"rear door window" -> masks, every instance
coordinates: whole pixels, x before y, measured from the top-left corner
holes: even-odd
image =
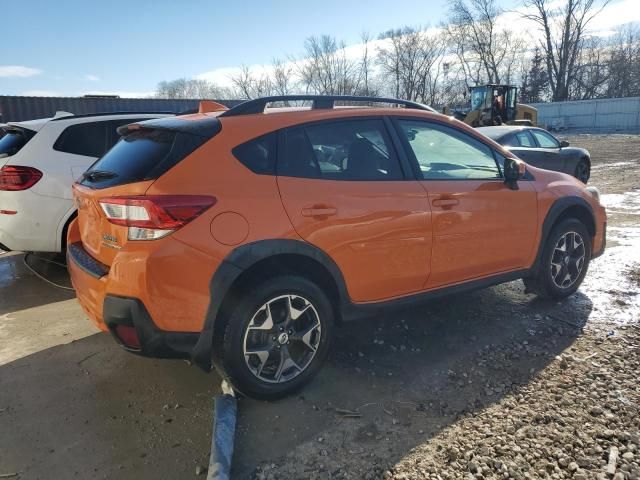
[[[5,135],[0,138],[0,158],[5,158],[14,155],[20,151],[35,134],[36,133],[25,129],[13,129],[6,131]]]
[[[558,141],[551,135],[541,130],[531,130],[531,132],[535,137],[537,141],[541,148],[559,148],[560,146]]]
[[[333,180],[368,181],[401,180],[403,176],[398,159],[388,137],[384,123],[379,119],[336,121],[291,128],[286,133],[286,146],[282,161],[278,168],[278,175]]]
[[[518,146],[526,147],[531,148],[535,148],[536,146],[531,134],[527,131],[516,132],[516,137],[518,142]]]

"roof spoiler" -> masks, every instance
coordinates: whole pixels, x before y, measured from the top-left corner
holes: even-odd
[[[161,130],[179,132],[209,138],[215,136],[221,129],[221,124],[217,117],[212,116],[208,116],[197,118],[189,117],[173,116],[153,119],[121,126],[117,130],[118,134],[122,136],[138,131],[145,130]]]
[[[224,111],[229,110],[226,106],[217,102],[210,100],[201,100],[199,103],[198,113],[206,113]]]
[[[201,100],[199,103],[198,108],[188,109],[180,112],[178,115],[182,115],[199,114],[217,112],[223,112],[228,110],[229,108],[221,103],[210,100]]]
[[[55,116],[54,114],[53,119],[61,118],[70,116],[74,116],[74,114],[69,112],[63,111],[56,111]]]

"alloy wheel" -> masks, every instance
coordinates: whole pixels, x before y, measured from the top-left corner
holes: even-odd
[[[275,297],[263,304],[254,314],[246,329],[243,344],[243,352],[246,364],[253,375],[262,381],[270,383],[282,383],[293,379],[305,371],[315,357],[321,338],[321,323],[317,310],[309,300],[299,295],[289,294]]]
[[[580,276],[584,267],[585,257],[585,246],[584,241],[580,234],[574,231],[570,231],[561,236],[556,243],[551,260],[551,276],[554,284],[558,287],[564,289],[571,287]]]

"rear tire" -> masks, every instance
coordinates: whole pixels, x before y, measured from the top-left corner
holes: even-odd
[[[585,184],[587,184],[589,180],[590,176],[590,163],[585,159],[581,159],[576,166],[574,173],[574,177],[576,178]]]
[[[221,357],[221,367],[225,376],[240,393],[257,399],[272,400],[289,395],[311,380],[318,372],[327,355],[334,322],[332,305],[324,292],[314,283],[303,277],[292,275],[273,277],[244,290],[237,305],[231,312],[224,330]]]
[[[547,238],[537,271],[535,276],[523,279],[527,291],[543,298],[561,299],[573,294],[579,287],[586,275],[591,257],[591,238],[584,224],[576,219],[572,218],[564,220],[555,227]]]

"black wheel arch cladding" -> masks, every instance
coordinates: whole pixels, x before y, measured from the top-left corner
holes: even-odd
[[[558,221],[564,218],[576,218],[584,223],[589,234],[593,237],[596,229],[594,212],[590,204],[584,199],[578,196],[566,196],[557,199],[552,205],[548,211],[542,226],[542,232],[536,257],[533,266],[532,271],[537,271],[540,265],[545,245],[554,227]],[[585,218],[589,221],[584,222]]]
[[[320,249],[306,242],[290,239],[274,239],[259,241],[243,245],[235,249],[223,260],[210,280],[210,294],[211,300],[206,315],[202,332],[192,353],[192,361],[206,371],[210,371],[212,367],[212,350],[214,343],[214,335],[224,301],[243,274],[260,262],[281,255],[295,255],[299,257],[305,257],[319,263],[331,276],[336,287],[338,299],[337,314],[341,311],[345,305],[349,303],[349,297],[341,271],[332,259]]]

